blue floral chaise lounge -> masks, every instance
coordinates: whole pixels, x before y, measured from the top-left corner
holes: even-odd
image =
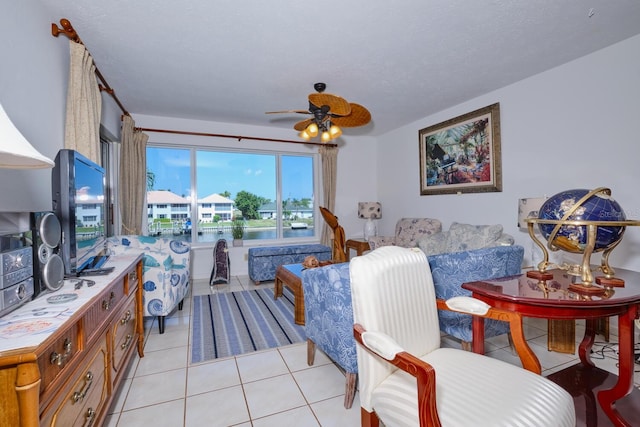
[[[113,236],[108,239],[108,246],[110,254],[115,255],[131,251],[144,253],[143,260],[143,303],[144,317],[153,316],[157,317],[160,335],[164,332],[165,317],[171,313],[176,307],[181,311],[183,304],[183,300],[189,290],[190,278],[190,243],[167,238],[129,235]]]

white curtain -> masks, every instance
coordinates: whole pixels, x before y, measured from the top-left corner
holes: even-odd
[[[323,198],[324,204],[323,206],[333,213],[335,210],[335,203],[337,172],[337,159],[338,149],[335,147],[331,147],[321,146],[318,151],[321,156],[323,188]],[[332,245],[332,231],[325,221],[323,224],[321,236],[321,243],[331,247]]]
[[[95,162],[99,164],[101,155],[99,134],[102,104],[100,91],[95,72],[96,68],[91,56],[83,44],[70,41],[70,69],[68,87],[65,132],[65,148],[75,150]]]
[[[146,144],[149,136],[135,129],[135,122],[130,116],[125,115],[122,120],[120,166],[119,191],[119,202],[121,218],[121,234],[143,235],[143,217],[146,217]]]

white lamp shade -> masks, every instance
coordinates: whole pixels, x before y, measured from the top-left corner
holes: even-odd
[[[0,103],[0,168],[25,169],[50,168],[54,166],[54,162],[40,153],[28,142],[11,121]]]
[[[539,210],[547,199],[546,197],[537,197],[535,198],[527,198],[519,199],[518,210],[518,227],[522,229],[526,229],[528,224],[524,221],[528,218],[537,218]]]

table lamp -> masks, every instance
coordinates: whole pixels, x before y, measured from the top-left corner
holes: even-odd
[[[371,237],[376,236],[377,234],[376,224],[373,221],[373,219],[381,219],[381,204],[378,202],[358,202],[358,217],[362,219],[368,219],[364,226],[364,239],[367,240]]]
[[[54,166],[54,162],[41,154],[30,144],[15,126],[9,118],[1,104],[0,105],[0,168],[25,169],[50,168]]]
[[[540,209],[547,199],[546,197],[537,197],[533,198],[525,198],[519,199],[518,206],[518,228],[526,232],[528,228],[528,224],[524,221],[528,218],[537,218]],[[532,267],[535,268],[538,263],[542,261],[543,257],[542,251],[531,241],[531,255]]]

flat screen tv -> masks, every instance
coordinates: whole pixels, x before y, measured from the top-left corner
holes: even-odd
[[[105,209],[105,172],[103,168],[74,150],[63,149],[56,156],[52,176],[53,209],[61,224],[62,229],[61,252],[65,267],[65,274],[71,276],[80,274],[85,269],[99,268],[106,260]]]

